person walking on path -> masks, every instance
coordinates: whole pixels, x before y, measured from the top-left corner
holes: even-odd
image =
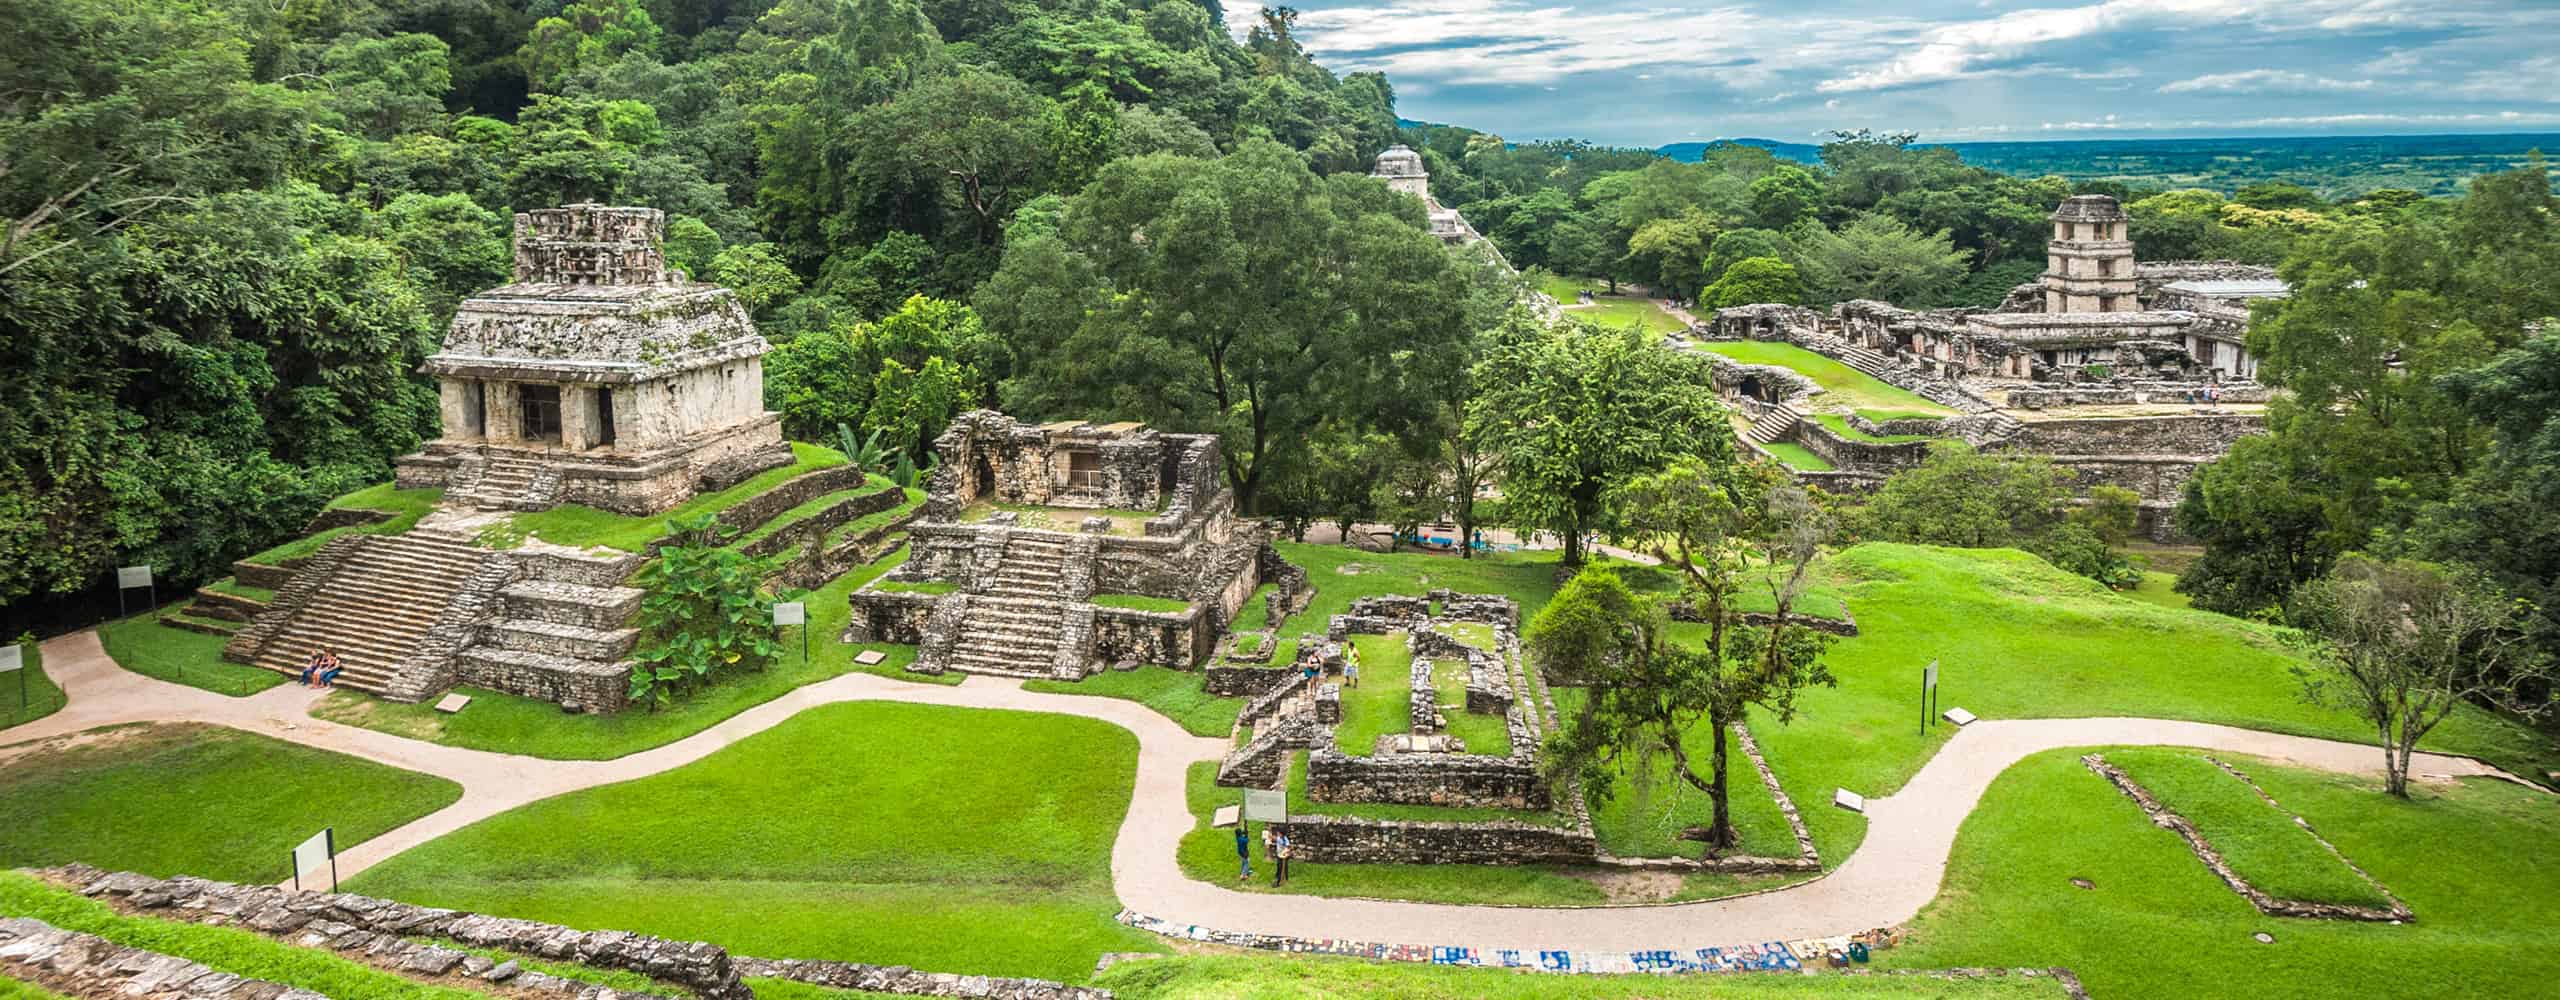
[[[1251,865],[1251,841],[1247,830],[1248,824],[1239,818],[1234,835],[1236,852],[1239,858],[1240,868],[1239,881],[1249,881],[1254,875]]]

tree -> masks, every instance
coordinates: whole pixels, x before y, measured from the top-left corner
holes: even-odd
[[[2451,578],[2437,567],[2409,561],[2382,561],[2359,555],[2343,558],[2328,576],[2304,585],[2287,604],[2287,619],[2301,631],[2292,641],[2312,662],[2293,669],[2309,699],[2352,710],[2374,727],[2384,747],[2387,793],[2406,798],[2410,758],[2418,741],[2465,702],[2478,702],[2532,718],[2549,708],[2548,694],[2529,699],[2524,693],[2549,676],[2550,660],[2521,642],[2515,628],[2522,612],[2517,603],[2478,585]]]
[[[1769,257],[1754,257],[1735,262],[1698,298],[1701,306],[1710,310],[1762,303],[1796,304],[1805,298],[1805,290],[1796,268],[1781,260]]]
[[[518,55],[535,85],[554,90],[579,68],[611,62],[629,53],[651,54],[656,50],[661,32],[646,8],[635,0],[574,0],[556,16],[539,19]]]
[[[2119,487],[2094,487],[2092,504],[2073,507],[2070,474],[2046,457],[1982,453],[1956,446],[1939,446],[1920,465],[1895,472],[1854,517],[1859,536],[1877,540],[1980,548],[2015,547],[2034,552],[2059,568],[2120,588],[2139,583],[2139,573],[2111,547],[2130,535],[2140,498]]]
[[[1716,237],[1717,225],[1704,212],[1691,208],[1680,215],[1651,221],[1636,229],[1628,242],[1628,258],[1652,285],[1657,294],[1683,299],[1696,297],[1702,285],[1700,277],[1709,246]]]
[[[1619,771],[1629,771],[1638,789],[1649,785],[1657,756],[1668,756],[1673,775],[1710,797],[1713,813],[1702,838],[1711,855],[1740,843],[1729,812],[1727,733],[1756,705],[1783,722],[1791,718],[1798,691],[1834,682],[1819,661],[1830,639],[1795,622],[1792,609],[1829,529],[1827,517],[1784,474],[1763,464],[1741,465],[1728,458],[1720,462],[1688,457],[1621,487],[1630,532],[1649,540],[1663,564],[1679,570],[1683,618],[1704,624],[1706,635],[1694,649],[1668,638],[1665,609],[1632,593],[1612,571],[1584,570],[1533,620],[1524,641],[1542,668],[1583,679],[1586,698],[1548,745],[1549,773],[1580,775],[1586,795],[1606,801]],[[1754,586],[1765,591],[1775,610],[1761,626],[1748,623],[1736,598]],[[1693,733],[1708,740],[1708,763],[1703,774],[1690,758]]]
[[[1154,156],[1115,160],[1069,205],[1059,233],[1010,244],[1001,266],[975,299],[981,316],[1018,357],[1003,393],[1011,409],[1027,412],[1128,415],[1171,429],[1221,433],[1227,478],[1240,506],[1251,511],[1273,471],[1301,457],[1312,434],[1327,420],[1349,420],[1394,434],[1397,417],[1381,393],[1397,350],[1420,350],[1466,338],[1465,283],[1456,277],[1453,256],[1427,233],[1419,204],[1359,175],[1317,178],[1295,152],[1257,140],[1216,161]]]
[[[750,311],[760,316],[798,292],[801,280],[782,260],[774,244],[761,242],[727,247],[717,252],[709,263],[707,280],[730,288]]]
[[[1868,299],[1916,305],[1932,303],[1947,294],[1966,273],[1970,252],[1954,249],[1949,236],[1944,230],[1930,235],[1914,231],[1898,220],[1882,214],[1864,214],[1837,232],[1809,227],[1800,238],[1800,258],[1806,281],[1818,301]]]
[[[671,540],[641,572],[645,591],[635,623],[643,636],[633,655],[629,697],[657,709],[731,671],[764,669],[777,659],[781,650],[770,634],[773,595],[761,585],[762,572],[752,557],[721,544],[717,515],[708,514],[668,525]]]
[[[1032,185],[1054,156],[1048,148],[1050,104],[1015,79],[981,69],[967,68],[919,81],[894,100],[865,111],[854,127],[865,137],[862,160],[865,169],[940,187],[973,218],[979,240],[992,245],[1016,200],[1037,194]]]
[[[1703,279],[1709,286],[1721,279],[1734,263],[1751,258],[1771,258],[1785,261],[1794,250],[1782,233],[1764,229],[1737,229],[1720,233],[1712,244],[1703,269]]]
[[[1807,219],[1821,202],[1824,195],[1822,181],[1810,171],[1791,165],[1780,165],[1750,184],[1754,224],[1766,230],[1785,231]]]
[[[1605,500],[1619,485],[1686,455],[1731,462],[1734,444],[1722,405],[1716,398],[1702,360],[1664,348],[1633,329],[1607,330],[1569,321],[1551,333],[1513,334],[1493,346],[1475,374],[1480,393],[1468,416],[1471,424],[1487,433],[1500,460],[1507,522],[1552,531],[1563,537],[1563,566],[1582,565],[1587,535],[1619,529],[1621,523]]]

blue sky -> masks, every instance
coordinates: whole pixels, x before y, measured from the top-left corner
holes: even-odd
[[[1407,118],[1467,125],[1518,140],[1569,136],[1641,147],[1740,135],[1807,142],[1831,128],[1910,129],[1933,141],[2560,130],[2560,0],[1905,0],[1899,3],[1780,0],[1297,0],[1300,38],[1329,69],[1387,71]],[[1231,20],[1241,34],[1253,8],[1230,2]]]

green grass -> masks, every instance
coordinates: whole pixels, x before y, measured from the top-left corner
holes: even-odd
[[[105,651],[121,668],[151,677],[235,697],[250,695],[289,682],[293,679],[280,672],[221,660],[221,652],[229,637],[211,635],[160,625],[156,613],[146,613],[100,625],[98,632]]]
[[[331,509],[352,509],[386,511],[394,516],[381,522],[335,528],[305,536],[248,557],[244,561],[264,565],[276,565],[311,554],[335,538],[351,533],[396,535],[406,532],[435,507],[444,491],[440,488],[398,490],[392,483],[382,483],[338,497],[326,505]]]
[[[735,674],[660,710],[634,708],[608,715],[567,715],[551,702],[480,689],[458,688],[474,700],[461,714],[445,715],[424,704],[400,704],[349,691],[335,692],[312,711],[321,718],[449,745],[554,759],[610,759],[677,741],[799,687],[850,672],[866,672],[919,683],[957,684],[960,675],[916,675],[904,669],[915,659],[913,645],[838,643],[851,615],[846,594],[905,558],[903,547],[871,565],[853,571],[802,597],[808,610],[808,658],[803,661],[801,637],[794,628],[783,631],[783,658],[766,669]],[[873,649],[886,654],[882,663],[868,666],[853,662],[855,653]]]
[[[1772,442],[1761,445],[1762,449],[1789,467],[1805,471],[1833,471],[1837,466],[1801,445],[1785,442]]]
[[[2192,605],[2192,598],[2173,589],[2177,578],[2176,574],[2145,570],[2137,586],[2131,591],[2125,592],[2128,597],[2158,606],[2175,609],[2189,609]]]
[[[1132,594],[1094,594],[1090,600],[1095,606],[1148,612],[1177,613],[1187,610],[1190,606],[1188,601]]]
[[[39,986],[0,976],[0,1000],[68,1000],[59,994],[47,990]]]
[[[959,589],[958,584],[948,581],[933,580],[915,581],[881,580],[870,589],[886,592],[927,594],[936,595],[951,593]]]
[[[1158,948],[1152,937],[1117,925],[1109,877],[1111,846],[1131,793],[1138,745],[1124,729],[1073,717],[881,703],[821,706],[676,771],[550,799],[490,819],[394,858],[354,880],[351,890],[425,904],[716,942],[741,954],[905,964],[940,971],[1082,979],[1101,952]]]
[[[1496,647],[1497,636],[1493,625],[1479,622],[1457,621],[1437,623],[1434,628],[1438,631],[1476,649],[1487,652],[1500,652]]]
[[[1465,692],[1469,671],[1465,660],[1441,659],[1433,662],[1432,675],[1436,701],[1441,707],[1448,734],[1457,738],[1467,754],[1506,756],[1511,753],[1508,726],[1504,715],[1469,713],[1465,706]]]
[[[826,538],[826,544],[830,547],[901,520],[922,506],[926,499],[925,491],[906,487],[904,499],[896,506],[859,517],[831,529]]]
[[[544,511],[515,515],[510,522],[516,530],[552,543],[576,547],[601,546],[636,553],[664,535],[669,524],[723,511],[801,475],[846,464],[848,460],[839,452],[817,445],[792,442],[795,463],[766,471],[727,489],[696,496],[668,511],[646,516],[624,515],[576,504],[564,504]]]
[[[162,877],[187,874],[229,881],[276,882],[291,876],[290,850],[323,827],[331,827],[342,850],[453,803],[462,790],[450,781],[240,731],[208,726],[171,724],[96,730],[58,748],[39,748],[0,767],[0,868],[84,862],[112,870],[135,870]]]
[[[1904,443],[1928,441],[1933,439],[1924,435],[1877,435],[1863,431],[1848,423],[1846,416],[1833,413],[1816,413],[1813,419],[1834,433],[1849,440],[1872,443]]]
[[[876,473],[867,475],[863,485],[856,487],[823,494],[777,515],[731,542],[730,548],[743,548],[808,519],[839,503],[895,487],[889,479]]]
[[[1760,341],[1708,342],[1703,348],[1743,363],[1782,366],[1811,378],[1822,388],[1826,402],[1862,411],[1890,411],[1903,416],[1955,416],[1954,411],[1818,353],[1781,342]]]
[[[1360,656],[1360,685],[1341,690],[1342,721],[1335,727],[1336,746],[1347,755],[1364,757],[1375,753],[1378,738],[1411,731],[1411,657],[1403,632],[1380,635],[1355,635],[1348,637]]]
[[[1023,688],[1034,692],[1112,697],[1138,702],[1173,720],[1193,735],[1219,738],[1228,735],[1246,699],[1239,697],[1215,697],[1203,691],[1204,679],[1200,673],[1176,670],[1158,665],[1146,665],[1131,671],[1110,670],[1079,681],[1029,680]]]
[[[246,929],[121,915],[102,902],[47,885],[25,874],[0,873],[0,915],[36,918],[61,929],[93,934],[120,945],[181,957],[237,976],[285,984],[333,997],[361,997],[370,1000],[485,1000],[490,994],[418,982],[345,959],[324,950],[291,946]]]
[[[2409,905],[2419,918],[2409,925],[2277,918],[2262,915],[2197,862],[2177,834],[2152,826],[2134,802],[2078,764],[2079,749],[2033,755],[1999,777],[1961,829],[1941,895],[1913,922],[1904,948],[1879,953],[1878,962],[1901,968],[2028,964],[2072,967],[2094,996],[2281,999],[2353,996],[2510,997],[2545,995],[2560,973],[2560,952],[2551,948],[2551,900],[2560,899],[2560,867],[2549,863],[2549,846],[2560,833],[2560,816],[2546,794],[2493,779],[2418,786],[2413,801],[2383,795],[2376,780],[2253,763],[2242,764],[2278,801],[2299,812]],[[2271,946],[2250,939],[2261,930],[2277,938]],[[2090,879],[2094,889],[2074,888],[2072,878]]]
[[[1618,783],[1609,800],[1591,807],[1593,827],[1605,851],[1624,857],[1700,857],[1704,849],[1701,843],[1677,837],[1687,827],[1706,825],[1712,818],[1712,800],[1673,775],[1667,760],[1648,779],[1631,768],[1620,768]],[[1742,840],[1739,853],[1770,857],[1794,857],[1799,850],[1790,827],[1741,749],[1729,741],[1729,812]],[[1688,733],[1683,745],[1702,769],[1710,758],[1711,731],[1702,726]],[[1585,693],[1579,688],[1559,687],[1551,690],[1561,718],[1568,719],[1580,709]],[[1817,799],[1803,799],[1804,790],[1789,790],[1809,824],[1817,806],[1828,804],[1828,791]],[[1845,859],[1845,851],[1838,855],[1825,852],[1825,864],[1833,866]],[[1773,755],[1772,769],[1780,769]]]
[[[1636,298],[1599,296],[1591,306],[1576,306],[1571,298],[1562,300],[1565,316],[1583,322],[1614,329],[1622,329],[1631,325],[1639,327],[1646,334],[1660,334],[1684,330],[1688,326],[1648,300]]]
[[[1929,976],[1771,975],[1738,974],[1693,976],[1639,975],[1561,975],[1494,969],[1473,969],[1331,957],[1198,954],[1122,963],[1099,975],[1095,981],[1125,1000],[1312,1000],[1353,997],[1381,1000],[1668,1000],[1907,1000],[2058,1000],[2065,995],[2055,979],[2014,976],[1958,980]]]
[[[0,674],[0,730],[44,718],[65,706],[67,700],[58,685],[46,672],[39,643],[24,643],[22,647],[22,669],[15,674]]]
[[[1929,420],[1942,419],[1952,415],[1943,409],[1921,410],[1902,410],[1859,408],[1853,411],[1859,416],[1876,423],[1898,420]]]
[[[275,591],[269,589],[254,587],[239,583],[235,578],[225,577],[205,586],[205,589],[241,597],[263,603],[271,603],[275,597]]]
[[[2153,749],[2112,752],[2106,758],[2154,796],[2164,807],[2185,817],[2243,879],[2277,899],[2387,907],[2390,901],[2293,822],[2293,816],[2270,805],[2240,780],[2195,752]]]
[[[1267,597],[1276,587],[1268,582],[1258,586],[1239,609],[1229,625],[1230,631],[1261,631],[1269,626]]]

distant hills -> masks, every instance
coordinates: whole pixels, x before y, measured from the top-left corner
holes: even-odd
[[[2025,177],[2055,174],[2078,180],[2110,180],[2142,186],[2230,190],[2264,181],[2285,179],[2339,198],[2382,188],[2408,188],[2432,195],[2455,193],[2471,176],[2520,166],[2534,149],[2560,154],[2560,132],[2382,136],[2247,137],[1924,143],[1953,149],[1968,163]],[[1819,146],[1756,138],[1717,141],[1764,148],[1781,158],[1817,163]],[[1678,161],[1697,161],[1712,143],[1684,142],[1659,147],[1657,151]]]

